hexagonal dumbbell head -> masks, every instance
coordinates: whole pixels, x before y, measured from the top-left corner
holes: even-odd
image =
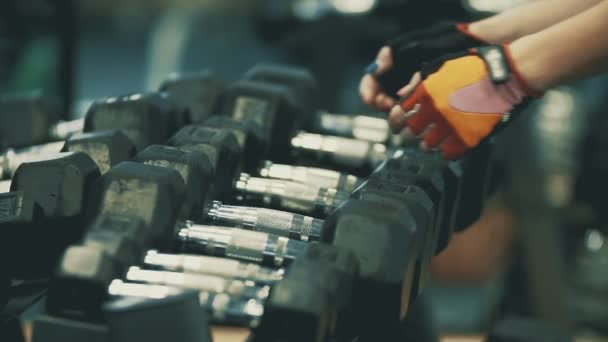
[[[54,154],[42,155],[37,159],[22,164],[17,170],[11,182],[11,191],[23,191],[34,199],[35,203],[41,207],[46,218],[69,217],[81,215],[88,203],[87,199],[92,183],[100,176],[100,172],[94,160],[86,154],[81,152],[67,152]]]
[[[448,170],[445,166],[445,164],[433,159],[424,158],[413,155],[406,154],[398,158],[389,158],[376,169],[369,178],[377,178],[387,182],[403,185],[416,185],[424,189],[433,201],[436,209],[436,222],[439,233],[439,238],[437,242],[437,252],[443,250],[447,245],[450,239],[453,228],[453,223],[451,219],[453,206],[457,197],[457,184],[452,183],[448,187],[447,180],[443,177]],[[451,198],[452,202],[448,202]]]
[[[267,63],[262,63],[254,66],[246,72],[244,78],[254,80],[275,84],[279,84],[289,87],[293,91],[300,106],[305,109],[306,119],[304,122],[304,127],[310,127],[313,116],[318,107],[319,97],[319,87],[318,80],[314,77],[310,71],[304,68],[286,65]]]
[[[0,96],[0,147],[18,147],[38,144],[47,141],[50,127],[60,119],[60,104],[56,99],[44,96],[39,93],[35,92],[26,94],[6,95]]]
[[[435,253],[438,234],[434,222],[434,208],[433,203],[424,190],[416,186],[411,185],[399,187],[395,187],[394,184],[375,179],[369,179],[352,193],[352,198],[376,202],[381,204],[390,206],[397,202],[406,206],[412,215],[415,223],[418,234],[418,240],[415,244],[417,251],[418,258],[413,276],[409,305],[415,300],[425,286],[428,276],[428,268],[432,257]]]
[[[47,275],[66,246],[77,241],[82,235],[87,220],[86,211],[89,206],[89,197],[94,183],[100,176],[100,172],[94,161],[86,154],[79,152],[70,152],[44,156],[48,158],[22,164],[17,170],[11,184],[11,192],[22,192],[27,200],[31,200],[40,213],[32,222],[20,222],[10,230],[14,244],[8,245],[15,260],[11,265],[14,276],[29,277],[38,277]]]
[[[118,130],[113,130],[109,131],[105,131],[86,133],[79,133],[71,136],[65,143],[62,152],[83,152],[89,155],[97,164],[102,174],[106,173],[113,166],[123,161],[130,159],[135,153],[135,147],[133,143],[125,134]]]
[[[253,121],[247,121],[243,122],[235,120],[225,116],[213,116],[206,119],[202,124],[205,126],[230,130],[235,136],[242,152],[242,161],[243,169],[248,172],[252,172],[256,170],[262,157],[267,155],[269,142],[265,140],[261,127]]]
[[[196,72],[191,72],[171,73],[162,84],[158,90],[170,93],[182,105],[190,109],[191,119],[192,123],[200,123],[208,117],[212,115],[219,95],[223,87],[222,83],[216,78],[210,70],[204,70]]]
[[[181,209],[180,216],[183,219],[196,220],[203,214],[203,207],[205,202],[209,200],[210,190],[213,184],[214,174],[213,169],[206,155],[200,152],[181,148],[159,145],[151,145],[136,155],[133,160],[149,165],[171,168],[179,172],[186,185],[186,197]]]
[[[367,329],[377,329],[386,324],[397,322],[404,313],[401,304],[408,304],[411,291],[411,282],[417,258],[415,244],[418,239],[414,220],[407,207],[396,203],[390,205],[361,200],[350,200],[328,217],[325,222],[322,238],[321,240],[349,250],[355,254],[360,266],[360,277],[356,285],[354,300],[357,304],[357,326]]]
[[[216,190],[226,196],[233,190],[233,186],[240,169],[239,160],[240,162],[241,152],[238,143],[234,135],[228,129],[218,129],[197,125],[189,125],[178,131],[169,141],[169,145],[202,153],[206,155],[212,165],[215,175],[215,186]]]
[[[358,261],[352,252],[346,249],[331,245],[319,243],[311,243],[306,250],[294,263],[288,270],[288,277],[301,277],[302,281],[316,280],[326,288],[330,294],[336,313],[337,322],[331,334],[345,340],[352,340],[352,336],[353,330],[351,325],[355,323],[352,308],[354,302],[352,297],[356,280],[359,274],[359,268]]]
[[[189,112],[177,104],[169,94],[163,93],[146,93],[144,94],[135,94],[118,97],[113,97],[95,101],[87,111],[84,128],[84,132],[119,129],[132,140],[139,151],[148,145],[162,143],[181,126],[189,123]]]
[[[223,105],[220,112],[238,121],[253,121],[262,128],[266,140],[270,142],[270,148],[269,155],[273,156],[273,160],[279,162],[291,160],[289,143],[292,136],[301,125],[301,121],[305,119],[305,109],[300,107],[295,96],[291,90],[285,86],[250,80],[242,80],[236,82],[227,88],[222,95],[221,101]]]
[[[82,246],[72,246],[66,249],[50,283],[46,302],[49,313],[59,316],[90,320],[101,320],[101,304],[107,299],[107,287],[114,278],[121,276],[120,271],[112,257],[100,245],[86,245]]]
[[[95,213],[104,214],[117,214],[139,218],[144,222],[153,245],[166,250],[171,244],[175,222],[184,199],[185,188],[183,180],[178,172],[170,168],[147,165],[135,162],[122,162],[114,167],[100,179],[96,186],[96,194],[92,208]]]
[[[118,342],[146,341],[153,342],[175,341],[188,342],[212,342],[209,325],[211,313],[200,305],[199,293],[195,291],[182,291],[184,292],[153,298],[119,297],[104,305],[103,309],[113,341]],[[163,322],[165,323],[151,326],[149,322]]]
[[[264,314],[258,327],[255,331],[256,340],[264,341],[277,340],[300,341],[325,341],[331,333],[332,327],[335,323],[335,308],[332,304],[333,299],[328,289],[315,279],[303,280],[299,275],[293,277],[287,276],[274,285],[264,307]]]

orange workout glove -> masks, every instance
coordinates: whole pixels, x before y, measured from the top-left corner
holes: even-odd
[[[428,128],[423,137],[428,147],[433,148],[440,145],[445,158],[452,159],[460,157],[468,150],[478,145],[482,140],[493,132],[499,123],[508,121],[515,107],[523,102],[526,98],[539,96],[530,90],[519,74],[506,45],[500,46],[495,45],[471,49],[466,53],[447,55],[431,63],[423,65],[421,72],[424,80],[416,89],[413,94],[400,104],[405,113],[412,113],[404,122],[417,136]]]

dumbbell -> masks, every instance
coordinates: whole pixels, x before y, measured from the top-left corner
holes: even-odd
[[[208,342],[212,341],[209,323],[209,315],[200,305],[201,298],[198,292],[188,290],[172,289],[162,286],[151,286],[143,292],[136,285],[135,289],[130,287],[122,288],[132,295],[124,296],[115,296],[113,300],[106,303],[102,309],[106,320],[103,324],[96,322],[86,322],[46,315],[40,315],[34,319],[32,330],[32,341],[39,342],[70,341],[91,341],[100,342],[104,341],[121,342],[143,341],[156,342],[171,340],[187,342]],[[150,327],[150,322],[160,322],[164,322]]]
[[[369,201],[376,202],[382,205],[391,205],[395,202],[405,205],[411,213],[415,223],[418,228],[419,239],[416,244],[420,248],[413,273],[412,288],[409,305],[411,304],[422,290],[427,281],[428,275],[428,269],[431,259],[435,254],[438,237],[437,225],[435,223],[435,205],[427,193],[421,188],[415,185],[407,185],[399,186],[377,179],[369,179],[353,192],[352,198]]]
[[[462,170],[459,164],[443,161],[434,156],[407,149],[400,149],[390,158],[385,161],[370,175],[370,179],[380,179],[398,186],[405,184],[415,184],[425,190],[433,201],[436,211],[435,217],[439,239],[437,243],[437,253],[445,249],[451,237],[452,232],[455,228],[455,216],[459,209],[458,207],[461,189]]]
[[[180,107],[167,95],[154,93],[136,94],[115,98],[109,98],[97,101],[92,104],[84,120],[84,131],[93,133],[78,134],[64,142],[58,142],[22,149],[17,151],[8,149],[0,159],[4,175],[9,177],[23,161],[34,157],[39,154],[62,151],[83,151],[92,155],[99,163],[103,173],[112,165],[131,156],[133,151],[133,143],[139,149],[153,143],[164,142],[179,127],[189,122],[188,113],[184,108]]]
[[[356,327],[360,335],[369,337],[370,333],[383,334],[383,328],[393,328],[399,324],[399,320],[406,315],[413,284],[415,265],[421,252],[421,241],[426,227],[419,227],[408,206],[400,202],[386,200],[382,203],[374,201],[351,199],[326,219],[321,240],[351,251],[359,262],[360,274],[356,281],[353,298],[356,321],[352,327]]]
[[[159,91],[169,93],[182,105],[190,109],[191,119],[192,123],[201,123],[214,113],[217,100],[223,88],[222,82],[217,79],[210,70],[202,70],[193,72],[178,72],[169,74],[161,85]]]
[[[288,270],[285,281],[272,288],[270,295],[265,307],[265,313],[259,325],[254,331],[255,340],[261,341],[284,338],[291,340],[294,336],[298,336],[302,340],[312,340],[319,339],[319,329],[311,330],[309,326],[316,326],[315,322],[320,318],[323,306],[307,302],[307,298],[298,298],[300,293],[312,290],[310,286],[311,279],[317,281],[329,294],[329,299],[335,309],[330,309],[331,314],[336,315],[328,321],[335,321],[335,325],[327,327],[331,336],[336,336],[338,340],[346,340],[351,337],[350,333],[353,322],[353,313],[351,309],[353,299],[354,281],[359,273],[359,264],[354,254],[345,249],[324,244],[313,243],[307,246],[306,250]],[[303,312],[294,317],[293,301],[299,302]],[[311,323],[301,324],[307,321]]]
[[[220,105],[217,113],[241,122],[252,122],[261,127],[264,139],[268,144],[268,150],[260,153],[260,157],[265,158],[272,156],[275,161],[288,162],[292,160],[289,146],[289,142],[298,127],[302,127],[305,119],[305,114],[291,89],[284,86],[249,80],[240,80],[227,87],[220,97]]]
[[[168,94],[162,93],[141,93],[117,97],[112,97],[95,101],[88,110],[84,118],[65,122],[58,122],[57,108],[53,101],[39,95],[27,96],[5,97],[0,102],[0,120],[6,121],[0,134],[6,147],[18,147],[36,144],[49,140],[64,140],[75,133],[118,129],[123,131],[133,142],[138,149],[151,144],[163,142],[178,128],[190,122],[190,114]],[[13,118],[14,113],[19,113],[18,119]]]
[[[175,170],[132,162],[124,162],[115,166],[93,185],[94,189],[90,201],[89,210],[96,216],[79,245],[73,245],[65,251],[59,262],[49,286],[47,304],[48,311],[53,314],[86,317],[97,311],[99,302],[104,298],[106,285],[113,279],[120,276],[124,269],[136,261],[147,248],[154,247],[163,250],[171,249],[173,230],[184,196],[184,183],[179,173]],[[89,234],[109,231],[114,238],[116,244],[129,243],[132,248],[112,248],[109,243],[96,244],[97,238],[90,238]]]
[[[258,124],[252,121],[238,121],[229,117],[223,116],[212,116],[205,119],[202,123],[205,126],[214,128],[227,129],[233,133],[242,152],[242,156],[241,161],[242,167],[245,172],[253,172],[258,168],[259,164],[260,156],[264,154],[267,150],[270,142],[265,139],[262,129]]]
[[[46,97],[37,92],[11,95],[2,95],[0,98],[0,145],[2,148],[9,147],[19,147],[42,143],[51,140],[49,136],[53,126],[60,119],[60,105],[57,99],[50,97]]]
[[[246,72],[244,78],[252,80],[287,86],[295,93],[299,103],[304,107],[307,117],[305,128],[312,132],[346,137],[380,143],[387,142],[391,133],[386,120],[382,117],[370,115],[355,115],[331,113],[317,108],[319,92],[319,85],[317,80],[307,69],[294,66],[264,63],[256,65]]]
[[[93,182],[100,177],[99,168],[91,157],[81,152],[50,154],[47,159],[23,163],[15,174],[11,184],[11,192],[0,194],[0,200],[3,211],[3,218],[0,223],[6,235],[4,241],[6,249],[13,260],[9,265],[8,273],[13,277],[34,278],[47,276],[64,248],[80,238],[85,224],[88,218],[87,213]]]
[[[123,133],[117,130],[86,133],[78,133],[72,136],[65,141],[49,143],[42,145],[24,148],[16,150],[9,149],[0,156],[0,165],[3,178],[10,178],[21,164],[25,162],[35,160],[39,156],[45,157],[44,154],[64,152],[82,152],[88,154],[96,162],[102,173],[107,172],[112,166],[133,156],[135,152],[135,147],[128,137]]]
[[[169,139],[168,145],[192,151],[196,151],[205,154],[213,170],[214,178],[213,186],[217,195],[225,198],[230,196],[233,187],[233,183],[240,171],[241,152],[235,137],[229,130],[223,129],[217,129],[200,125],[190,125],[184,127]]]

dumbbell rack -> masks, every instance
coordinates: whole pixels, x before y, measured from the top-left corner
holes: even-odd
[[[306,135],[300,134],[294,136],[291,129],[284,129],[289,134],[285,135],[282,131],[284,127],[293,127],[301,124],[305,119],[301,118],[306,116],[304,113],[313,111],[312,109],[302,105],[293,105],[292,102],[299,103],[313,103],[313,101],[306,102],[306,100],[310,100],[310,95],[305,92],[300,92],[293,90],[289,90],[286,87],[275,84],[271,84],[272,82],[281,83],[277,75],[281,75],[281,71],[275,74],[271,73],[267,73],[265,78],[263,82],[259,80],[255,81],[250,80],[242,81],[233,87],[228,91],[222,93],[222,97],[220,103],[224,103],[221,107],[227,108],[231,106],[231,110],[220,110],[220,112],[237,113],[242,116],[243,110],[242,106],[251,106],[256,104],[251,102],[251,98],[255,96],[255,91],[270,92],[281,93],[281,98],[285,103],[276,104],[274,115],[276,121],[274,129],[272,127],[262,130],[261,136],[273,136],[272,143],[268,150],[268,155],[271,160],[275,159],[279,161],[287,161],[291,159],[292,152],[288,146],[284,146],[285,141],[296,149],[310,156],[312,151],[315,158],[307,158],[303,159],[306,165],[315,164],[321,164],[318,166],[329,166],[334,168],[337,167],[336,162],[345,164],[350,167],[346,168],[350,171],[357,170],[359,175],[366,174],[375,167],[366,162],[373,156],[369,154],[374,152],[374,148],[361,151],[354,151],[360,154],[344,154],[349,158],[333,158],[336,154],[336,150],[331,150],[323,149],[323,147],[332,146],[336,147],[336,142],[342,143],[344,152],[349,152],[349,148],[348,143],[352,144],[351,149],[356,150],[354,146],[358,144],[360,145],[369,147],[382,146],[375,142],[366,142],[358,140],[348,140],[344,138],[337,138],[318,136],[312,138],[321,139],[317,141],[320,147],[314,148],[302,143],[302,138]],[[81,333],[83,337],[90,333],[92,338],[99,338],[107,332],[105,329],[104,324],[100,324],[100,322],[91,323],[87,320],[78,320],[68,316],[67,320],[59,317],[48,317],[42,320],[37,321],[38,325],[34,324],[34,331],[35,341],[46,341],[45,337],[46,334],[54,334],[63,329],[68,332],[66,336],[70,336],[70,331],[73,333]],[[131,101],[138,101],[142,99],[150,100],[150,96],[143,96],[132,95],[125,97],[108,99],[93,105],[89,113],[104,113],[104,106],[112,107],[117,103],[125,103]],[[174,293],[175,298],[179,297],[178,302],[183,303],[189,309],[185,310],[192,313],[193,317],[202,317],[203,321],[206,317],[189,306],[187,304],[192,302],[192,298],[191,293]],[[14,180],[13,182],[18,185],[11,185],[11,190],[15,190],[19,191],[19,184],[23,183],[23,181],[20,182],[14,181],[25,178],[26,171],[34,167],[36,163],[31,162],[29,163],[25,163],[23,167],[15,171]],[[133,139],[133,136],[140,139],[134,139],[136,146],[141,150],[149,144],[146,139],[137,134],[134,135],[132,130],[125,130],[119,126],[124,123],[119,123],[117,128],[123,130],[128,137]],[[377,208],[379,213],[384,211],[391,217],[391,210],[397,210],[401,207],[397,206],[391,207],[388,200],[385,202],[377,203],[368,205],[372,208]],[[92,119],[93,115],[87,115],[84,127],[89,127],[96,123],[103,128],[113,128],[112,123],[106,120],[99,124],[99,120]],[[166,85],[161,89],[176,92],[181,95],[185,93],[182,87],[175,86],[175,81],[180,79],[174,76],[168,82],[171,86]],[[191,97],[184,98],[183,95],[181,99],[177,96],[179,104],[189,108],[193,111],[195,101],[193,101]],[[421,156],[418,152],[412,152],[407,159],[406,157],[408,165],[415,165]],[[245,128],[240,130],[236,129],[224,129],[225,132],[232,133],[236,141],[239,137],[237,133],[248,132]],[[279,291],[285,291],[289,292],[291,290],[288,286],[289,282],[284,282],[281,286],[274,290],[276,294],[281,292]],[[209,114],[203,111],[208,110],[210,106],[206,107],[208,109],[201,109],[203,107],[199,106],[196,109],[198,115],[197,120]],[[291,108],[291,116],[285,115],[285,118],[282,118],[277,115],[281,114],[281,110],[285,110],[285,106]],[[354,201],[352,207],[346,206],[350,210],[356,213],[358,208],[364,208],[356,201]],[[177,127],[183,126],[183,120],[178,118],[177,120],[173,120],[170,126]],[[162,168],[162,165],[158,163],[153,163],[142,160],[139,161],[149,165],[157,165],[155,166],[146,166],[150,168]],[[150,140],[152,143],[159,142],[162,136],[168,137],[166,134],[159,134]],[[437,248],[439,249],[444,248],[449,239],[449,233],[443,235],[443,246]],[[146,110],[153,111],[163,107],[163,105],[155,104]],[[110,174],[114,174],[115,170],[119,170],[121,166],[117,169],[113,168],[106,168],[104,173]],[[307,78],[306,74],[299,70],[296,78],[305,79]],[[229,202],[233,201],[235,199],[230,195],[224,195],[223,198]],[[261,176],[268,177],[272,177],[272,174],[268,172],[268,169],[264,169],[266,173],[262,172]],[[271,200],[265,204],[268,204],[276,209],[277,204],[276,201]],[[120,312],[122,308],[119,304],[115,304],[114,308],[109,310],[119,310],[114,312]],[[196,82],[192,83],[192,77],[188,78],[186,77],[190,83],[190,87],[193,88],[197,85]],[[289,120],[289,117],[293,118],[300,118],[300,120],[294,120],[295,123],[287,123],[286,120]],[[382,181],[386,184],[395,184],[396,180],[388,181],[385,179]],[[166,112],[173,112],[172,116],[175,117],[175,110],[163,108]],[[253,121],[257,120],[254,114],[248,113],[244,111],[245,114],[250,115]],[[362,155],[367,158],[362,164],[359,158]],[[67,160],[73,156],[64,156],[62,160],[67,163]],[[238,102],[244,98],[248,99],[249,103]],[[235,93],[239,94],[240,98],[232,100],[230,99],[235,97]],[[110,323],[120,325],[121,321],[111,321]],[[216,162],[215,167],[215,174],[217,174],[219,169]],[[209,75],[205,73],[203,78],[208,81]],[[248,122],[249,118],[239,117],[243,121]],[[322,237],[321,240],[329,241],[330,237]],[[326,210],[325,214],[333,213],[333,210]],[[238,115],[232,115],[233,119],[239,119]],[[48,335],[46,338],[50,336],[55,338],[61,335]],[[370,214],[370,217],[378,217],[381,221],[381,217],[377,215],[375,216]],[[137,303],[137,305],[143,305],[145,308],[146,303]],[[370,140],[377,140],[377,134]],[[339,226],[339,222],[333,222],[332,224]],[[399,180],[400,181],[407,181],[407,177]],[[377,130],[377,127],[373,127],[369,130]],[[108,189],[102,186],[96,189]],[[99,165],[99,160],[92,159]],[[376,173],[382,171],[383,167],[381,167]],[[431,254],[435,253],[435,248],[434,246]],[[282,141],[283,145],[280,144],[275,141]],[[134,327],[131,327],[133,331],[138,330]],[[308,84],[307,87],[311,88],[313,85]],[[151,96],[156,101],[158,97]],[[305,214],[314,214],[311,212],[305,212]],[[266,108],[265,111],[271,111],[271,109]],[[207,97],[204,102],[210,101]],[[60,330],[53,330],[53,327],[55,327]],[[249,74],[249,79],[254,78]],[[208,140],[205,144],[211,144]],[[400,149],[401,153],[403,153],[404,149]],[[421,159],[431,160],[425,157]],[[415,178],[409,178],[410,182]],[[172,177],[174,176],[167,176],[167,179]],[[439,180],[440,183],[446,180]],[[171,139],[175,142],[175,137]],[[345,175],[347,178],[352,176]],[[98,116],[102,116],[102,114],[97,114]],[[159,115],[158,117],[163,117],[163,115]],[[211,125],[209,126],[212,127],[217,124]],[[263,200],[262,202],[258,204],[264,204]],[[158,316],[149,316],[152,317],[160,317]],[[168,90],[170,89],[178,89],[176,90]],[[384,169],[387,164],[385,162]],[[319,185],[315,186],[319,189]],[[390,221],[394,223],[398,221]],[[280,240],[284,242],[288,240]],[[408,243],[404,240],[404,244]],[[359,259],[359,263],[363,262]],[[112,283],[115,285],[120,283]],[[264,327],[272,330],[272,328]],[[129,335],[133,337],[137,335]],[[215,88],[216,83],[213,83]],[[161,290],[161,287],[156,288]],[[390,172],[388,176],[392,175]],[[456,218],[451,221],[457,220]],[[135,160],[138,160],[136,156]],[[221,191],[215,193],[221,193]],[[302,209],[306,211],[308,209]],[[52,333],[49,331],[55,331]],[[192,117],[195,118],[194,114]],[[255,234],[250,235],[254,236]],[[141,319],[142,317],[137,318]]]

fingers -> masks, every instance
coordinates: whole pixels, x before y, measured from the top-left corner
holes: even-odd
[[[405,111],[400,105],[396,105],[391,108],[388,119],[389,125],[394,132],[398,132],[403,129],[406,123],[409,118],[417,113],[420,107],[419,105],[415,105],[411,110]]]
[[[364,103],[368,105],[373,105],[375,99],[379,92],[379,85],[375,79],[371,75],[367,74],[361,79],[359,90],[361,98]]]
[[[439,120],[433,124],[433,128],[424,134],[424,138],[420,145],[421,149],[427,151],[436,147],[439,145],[450,135],[451,131],[450,127],[443,121]]]
[[[391,48],[387,46],[383,46],[380,50],[377,56],[376,61],[377,67],[373,74],[378,75],[383,73],[392,68],[393,62]]]
[[[420,72],[416,72],[412,77],[407,85],[398,90],[397,95],[401,97],[402,98],[406,98],[410,96],[411,94],[416,88],[422,80],[422,78]]]
[[[384,93],[380,93],[375,97],[374,102],[374,106],[378,109],[384,111],[386,111],[390,109],[395,105],[395,100],[391,97],[387,95]]]
[[[383,92],[381,87],[375,76],[379,75],[389,70],[393,66],[392,55],[390,47],[385,46],[380,49],[375,61],[366,68],[366,73],[363,77],[360,83],[359,90],[362,101],[366,104],[377,108],[384,111],[390,109],[390,107],[394,105],[394,100],[388,96]]]
[[[428,125],[434,122],[437,115],[436,110],[427,95],[425,88],[422,86],[418,86],[412,95],[403,102],[401,106],[406,112],[412,109],[417,105],[419,106],[418,112],[407,119],[407,124],[415,135],[420,135]]]

